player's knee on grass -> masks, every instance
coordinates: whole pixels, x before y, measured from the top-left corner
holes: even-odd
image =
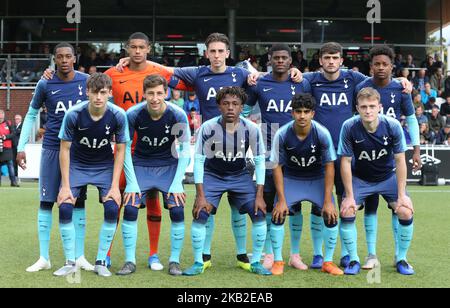
[[[109,200],[103,203],[104,207],[104,218],[105,222],[112,223],[116,223],[118,216],[119,211],[118,210],[119,208],[116,202],[112,200]]]
[[[204,224],[204,226],[207,222],[210,215],[209,214],[206,210],[204,210],[204,209],[200,211],[198,218],[195,218],[194,216],[194,223]]]
[[[129,221],[137,221],[139,209],[136,207],[130,205],[126,205],[124,211],[124,217],[123,215],[124,220]]]
[[[175,206],[169,209],[170,218],[172,222],[179,223],[184,221],[184,207],[180,206]]]
[[[62,224],[68,224],[72,222],[73,208],[75,207],[71,204],[67,203],[64,203],[60,205],[59,210],[59,222]]]
[[[379,203],[379,195],[375,194],[375,195],[368,196],[365,200],[364,204],[365,210],[365,214],[368,215],[372,215],[377,214],[378,207]]]
[[[40,209],[44,211],[52,211],[52,210],[54,203],[52,202],[40,202]]]

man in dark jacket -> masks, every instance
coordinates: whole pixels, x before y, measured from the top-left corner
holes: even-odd
[[[15,187],[19,186],[16,181],[13,162],[13,144],[15,136],[14,133],[14,127],[10,121],[5,121],[5,112],[2,110],[0,110],[0,137],[1,141],[0,148],[0,169],[3,164],[7,164],[9,176],[11,181],[11,186]],[[0,178],[0,186],[1,184],[1,176]]]

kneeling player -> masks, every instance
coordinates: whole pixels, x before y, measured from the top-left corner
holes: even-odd
[[[247,96],[242,88],[236,87],[225,87],[218,92],[216,99],[221,115],[206,122],[201,126],[196,145],[194,172],[197,194],[193,211],[194,219],[191,232],[195,264],[182,274],[189,275],[198,275],[204,271],[202,253],[205,240],[206,229],[205,225],[210,215],[214,215],[220,203],[221,198],[224,193],[228,193],[228,200],[231,205],[238,209],[241,214],[248,213],[252,221],[252,232],[253,252],[250,270],[255,273],[265,275],[272,274],[260,264],[260,260],[267,232],[265,213],[266,206],[263,197],[263,190],[265,170],[264,146],[260,129],[253,123],[240,117]],[[246,167],[245,159],[250,148],[255,158],[257,188],[255,188],[252,178]]]
[[[131,143],[125,111],[107,101],[111,94],[111,80],[106,74],[96,73],[87,80],[87,87],[89,100],[78,105],[69,110],[64,119],[59,136],[61,140],[60,158],[62,185],[58,198],[60,229],[66,261],[65,265],[54,274],[58,276],[68,275],[76,271],[75,260],[75,230],[72,220],[73,206],[79,196],[81,188],[89,184],[96,186],[100,191],[104,208],[104,221],[100,233],[100,242],[94,271],[100,276],[112,276],[105,264],[106,255],[115,231],[119,205],[122,201],[119,189],[119,180],[124,164],[126,143]],[[131,187],[137,187],[136,181],[132,167],[127,166],[127,181]],[[113,155],[111,144],[114,135],[117,146],[116,156]]]
[[[357,210],[367,197],[374,194],[381,194],[398,216],[399,220],[398,239],[397,271],[402,275],[414,275],[414,270],[407,262],[406,256],[413,236],[413,215],[414,211],[412,203],[406,192],[406,175],[407,171],[405,158],[406,144],[402,128],[397,120],[379,114],[381,108],[379,92],[372,88],[363,88],[357,95],[357,108],[359,115],[346,121],[342,127],[338,154],[342,156],[341,171],[345,189],[345,197],[342,203],[341,212],[343,241],[350,254],[351,263],[344,270],[345,274],[352,275],[359,273],[360,269],[359,258],[357,254],[357,241],[355,221]],[[352,167],[353,156],[355,160]]]
[[[324,225],[325,257],[322,267],[322,271],[335,275],[343,275],[342,271],[333,262],[333,256],[338,234],[337,220],[338,218],[332,195],[334,176],[334,163],[336,156],[331,136],[327,129],[313,120],[316,103],[314,97],[309,94],[296,94],[292,100],[292,115],[294,120],[284,126],[276,133],[272,150],[271,161],[275,164],[273,172],[277,195],[275,202],[270,233],[275,261],[272,268],[272,275],[283,275],[284,265],[282,254],[284,235],[284,225],[286,214],[293,215],[302,209],[297,205],[304,201],[310,201],[319,215],[323,212]]]
[[[140,189],[145,194],[154,190],[162,191],[164,198],[164,207],[169,210],[171,221],[171,253],[169,263],[169,274],[174,275],[181,275],[180,262],[180,256],[184,239],[184,206],[186,197],[182,183],[185,171],[189,164],[190,156],[190,131],[187,117],[184,111],[173,104],[166,103],[164,99],[167,95],[168,85],[166,79],[159,75],[150,75],[144,79],[144,94],[146,101],[133,107],[127,111],[127,117],[129,121],[130,137],[137,133],[137,141],[133,157],[133,163]],[[123,238],[125,250],[126,263],[117,274],[124,275],[133,273],[136,268],[135,254],[137,235],[137,223],[138,209],[132,205],[126,205],[122,225]],[[176,150],[176,139],[180,142],[179,154]]]

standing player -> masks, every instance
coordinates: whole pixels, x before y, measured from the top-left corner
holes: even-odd
[[[38,213],[38,227],[40,254],[39,260],[33,265],[27,268],[28,273],[51,268],[49,253],[50,236],[52,225],[52,208],[57,199],[61,181],[59,161],[60,140],[58,136],[65,113],[71,107],[86,99],[86,81],[89,76],[74,70],[74,64],[76,60],[74,47],[67,43],[59,43],[54,50],[54,55],[57,68],[56,74],[49,80],[41,79],[38,83],[25,119],[18,146],[17,163],[22,169],[26,169],[26,158],[25,147],[28,142],[33,127],[40,109],[45,104],[48,111],[48,120],[42,148],[39,183],[40,189],[40,207]],[[84,258],[85,220],[85,188],[78,199],[74,211],[73,219],[76,231],[76,265],[82,269],[91,271],[95,268]]]
[[[341,45],[335,42],[331,42],[323,45],[320,50],[319,55],[319,61],[324,72],[307,73],[303,76],[310,82],[312,93],[318,104],[316,109],[315,120],[327,128],[332,137],[335,148],[337,149],[339,141],[339,133],[343,123],[353,116],[355,101],[355,89],[358,84],[364,81],[367,77],[357,72],[341,69],[343,62],[343,49]],[[344,190],[340,173],[340,160],[338,159],[335,164],[335,183],[338,205],[340,206]],[[342,233],[341,236],[341,266],[346,267],[349,262],[349,256],[342,242]],[[321,268],[323,260],[322,255],[315,255],[310,268]],[[366,204],[378,204],[378,196],[371,196],[366,200]],[[410,91],[411,85],[408,81],[401,81],[406,91]]]
[[[166,103],[164,99],[167,95],[168,88],[166,79],[159,75],[150,75],[144,81],[143,88],[146,101],[131,108],[127,111],[127,117],[129,121],[130,135],[137,134],[137,140],[133,158],[133,163],[140,189],[144,194],[153,190],[162,191],[164,198],[164,207],[169,210],[171,221],[171,253],[169,263],[169,274],[174,275],[181,275],[180,262],[180,256],[184,239],[184,208],[186,196],[182,184],[185,171],[190,161],[190,132],[188,120],[184,110],[171,103]],[[124,275],[133,273],[136,268],[135,252],[137,235],[137,209],[131,205],[126,205],[124,212],[124,218],[122,224],[122,229],[126,260],[125,266],[117,274]],[[178,154],[175,149],[177,139],[180,143]]]
[[[406,258],[413,234],[413,215],[414,211],[412,203],[406,192],[406,178],[407,172],[405,156],[406,144],[402,128],[399,122],[391,118],[378,114],[381,110],[380,97],[379,93],[371,88],[364,88],[357,95],[357,108],[359,116],[346,121],[342,127],[338,153],[342,157],[341,172],[345,189],[345,193],[341,208],[342,232],[343,240],[350,255],[350,263],[345,269],[345,274],[354,275],[358,273],[360,269],[359,258],[357,254],[357,244],[355,220],[358,208],[367,196],[374,194],[381,194],[398,216],[399,224],[397,239],[399,244],[397,258],[397,271],[403,275],[414,275],[414,269],[407,263]]]
[[[370,50],[370,63],[374,76],[359,84],[356,89],[357,94],[362,88],[371,87],[378,91],[381,97],[382,113],[399,121],[401,116],[405,115],[414,148],[414,162],[413,169],[416,170],[420,169],[420,138],[418,122],[415,116],[415,109],[410,95],[402,92],[404,87],[397,81],[392,79],[393,64],[395,55],[393,50],[387,46],[376,46]],[[379,262],[376,256],[377,230],[378,221],[377,216],[378,203],[371,204],[367,203],[365,207],[365,214],[364,218],[368,253],[365,263],[362,267],[364,269],[373,269]],[[394,237],[396,255],[397,254],[398,244],[397,240],[398,224],[398,218],[393,210],[392,221],[392,225]]]
[[[330,133],[324,127],[313,120],[315,107],[315,99],[309,94],[296,94],[292,100],[292,115],[294,120],[283,126],[275,136],[272,149],[271,161],[275,164],[273,174],[277,194],[273,211],[272,224],[270,228],[270,236],[275,256],[275,261],[272,268],[272,275],[283,275],[284,267],[282,252],[284,237],[284,223],[286,215],[294,215],[302,210],[300,205],[302,201],[310,201],[319,213],[323,213],[325,228],[323,233],[326,244],[325,255],[322,271],[335,275],[343,275],[342,271],[333,262],[333,257],[338,235],[338,215],[334,205],[332,192],[334,180],[334,163],[336,155]]]
[[[252,233],[253,253],[250,271],[262,275],[272,274],[260,264],[260,260],[267,231],[265,220],[265,205],[263,197],[263,191],[265,167],[265,152],[260,129],[253,123],[240,117],[247,96],[242,88],[236,87],[226,87],[219,91],[216,98],[222,115],[205,122],[201,127],[197,141],[194,168],[194,176],[197,194],[193,211],[194,219],[191,230],[192,244],[195,262],[193,266],[182,273],[189,276],[203,273],[204,267],[202,254],[206,233],[206,224],[209,216],[215,213],[220,203],[222,195],[227,192],[229,203],[235,206],[240,213],[248,213],[252,221]],[[255,158],[257,188],[255,188],[252,178],[246,167],[245,159],[248,153],[250,148]]]
[[[146,61],[151,49],[149,38],[144,33],[139,32],[131,34],[127,42],[127,50],[129,57],[129,67],[125,67],[121,73],[114,68],[111,68],[104,73],[111,77],[113,82],[113,93],[114,103],[126,111],[130,108],[143,101],[143,82],[146,77],[153,74],[158,74],[164,77],[167,81],[170,87],[175,87],[183,91],[188,89],[184,83],[173,77],[172,72],[164,67]],[[149,237],[149,243],[150,249],[148,263],[149,267],[153,270],[162,270],[163,268],[158,256],[158,249],[161,221],[161,208],[157,191],[152,191],[147,194],[147,222]],[[121,189],[125,186],[123,175],[121,181]],[[134,151],[134,143],[131,150]],[[108,256],[111,256],[109,251]]]
[[[222,88],[228,86],[237,86],[247,88],[248,79],[253,82],[259,74],[254,74],[250,75],[249,71],[236,67],[230,67],[226,65],[226,60],[230,55],[230,42],[226,35],[219,33],[212,33],[207,38],[205,44],[207,48],[206,54],[211,64],[210,66],[205,66],[181,68],[166,68],[170,71],[177,77],[194,87],[200,103],[200,111],[203,122],[220,115],[220,111],[217,107],[216,96],[217,92]],[[237,265],[246,270],[250,269],[250,264],[246,252],[246,237],[247,229],[246,216],[241,214],[233,205],[231,208],[231,220],[232,228],[236,243],[237,253]],[[205,269],[212,267],[211,258],[211,245],[214,227],[214,217],[212,214],[208,219],[206,236],[203,255]],[[291,73],[293,80],[299,81],[298,76],[300,72],[294,68]],[[124,65],[128,64],[126,60],[122,64]]]
[[[72,220],[73,207],[80,194],[80,189],[89,184],[95,185],[99,190],[104,208],[104,222],[101,228],[99,247],[94,271],[100,276],[105,277],[112,276],[106,266],[106,256],[115,232],[117,218],[121,198],[119,183],[125,160],[126,143],[131,143],[125,111],[107,101],[112,91],[112,81],[107,75],[100,73],[94,73],[87,81],[88,100],[69,110],[64,119],[59,136],[61,140],[60,160],[62,180],[61,189],[58,196],[60,230],[67,264],[53,274],[57,276],[66,276],[76,270],[74,259],[74,240],[75,232]],[[125,193],[138,192],[136,180],[132,165],[125,167],[128,185]],[[116,151],[115,156],[110,145],[114,137],[116,145]]]
[[[292,108],[291,103],[293,95],[311,91],[309,83],[306,79],[299,83],[294,82],[289,74],[289,70],[292,63],[291,50],[288,45],[273,45],[269,51],[272,72],[259,80],[256,86],[252,86],[248,88],[249,99],[248,99],[244,113],[249,114],[254,105],[258,102],[261,111],[262,129],[262,133],[265,138],[267,151],[271,151],[272,145],[272,140],[279,127],[284,125],[292,120]],[[273,179],[272,170],[271,168],[266,171],[266,176],[264,190],[264,199],[267,206],[267,211],[266,218],[268,230],[268,235],[266,239],[264,265],[267,269],[271,269],[274,261],[274,257],[271,245],[270,234],[270,228],[272,217],[272,212],[276,190]],[[300,256],[300,244],[301,232],[303,224],[303,217],[301,211],[299,211],[289,218],[289,223],[291,238],[291,253],[289,264],[297,269],[306,270],[307,266],[303,262]],[[315,253],[319,248],[320,253],[322,241],[316,241],[317,238],[322,239],[321,227],[318,232],[314,226],[317,225],[316,217],[321,220],[321,209],[313,207],[311,211],[315,213],[318,211],[319,216],[311,215],[311,229]],[[317,243],[320,245],[317,249]]]

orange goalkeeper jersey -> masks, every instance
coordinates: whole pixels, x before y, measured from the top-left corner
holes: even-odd
[[[161,67],[150,64],[148,64],[146,69],[142,71],[131,71],[127,66],[122,73],[118,72],[113,66],[104,73],[111,77],[114,86],[112,86],[114,103],[125,110],[125,111],[144,100],[143,95],[143,80],[149,75],[159,74],[166,79],[170,87],[185,91],[192,91],[192,88],[189,87],[182,81],[173,76],[168,70]]]

